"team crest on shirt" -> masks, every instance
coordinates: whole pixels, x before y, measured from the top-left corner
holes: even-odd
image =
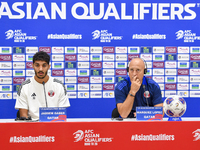
[[[151,97],[150,96],[150,95],[149,91],[145,91],[144,93],[144,97],[147,98]]]
[[[53,90],[49,90],[51,91],[48,91],[48,95],[51,97],[53,97],[55,93]]]
[[[34,101],[36,97],[36,94],[34,92],[31,96]]]

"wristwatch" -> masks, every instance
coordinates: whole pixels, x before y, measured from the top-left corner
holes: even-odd
[[[130,96],[135,97],[133,94],[129,93]]]

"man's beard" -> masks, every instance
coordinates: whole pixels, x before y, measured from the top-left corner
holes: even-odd
[[[43,79],[46,77],[47,73],[46,71],[45,74],[43,77],[39,77],[34,69],[35,73],[35,75],[38,77],[36,78]],[[40,72],[44,73],[41,71],[37,73],[42,73]]]

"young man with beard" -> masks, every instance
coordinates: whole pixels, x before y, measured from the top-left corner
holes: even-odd
[[[50,67],[50,56],[45,52],[41,51],[34,54],[33,59],[33,68],[35,72],[35,74],[32,78],[28,79],[22,83],[18,91],[17,96],[15,107],[15,109],[19,109],[20,118],[21,117],[23,117],[28,118],[29,116],[34,120],[38,120],[39,118],[39,108],[42,107],[69,107],[70,105],[67,95],[66,89],[65,88],[62,82],[52,77],[47,74]]]

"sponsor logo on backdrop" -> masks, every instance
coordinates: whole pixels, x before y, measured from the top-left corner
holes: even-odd
[[[88,69],[84,69],[80,70],[79,68],[78,72],[78,76],[89,76],[89,70]]]
[[[76,61],[77,59],[77,55],[65,55],[65,61]]]
[[[200,82],[200,77],[198,76],[190,76],[190,82]]]
[[[52,76],[64,76],[64,70],[52,70]]]
[[[178,75],[189,75],[189,69],[178,69]]]
[[[166,47],[166,53],[177,53],[177,47]]]
[[[78,53],[89,53],[89,47],[78,47]]]
[[[200,54],[191,54],[190,56],[190,60],[200,60]]]
[[[90,53],[102,53],[102,47],[90,47]]]
[[[172,95],[176,95],[176,91],[165,91],[165,97],[172,96]]]
[[[178,54],[177,58],[178,56],[178,60],[185,60],[189,61],[189,54]]]
[[[180,30],[175,33],[176,35],[176,40],[184,39],[182,40],[186,43],[188,43],[192,42],[192,43],[196,41],[197,39],[197,41],[200,40],[200,36],[197,36],[195,32],[194,34],[191,30]]]
[[[153,60],[158,61],[164,61],[164,54],[153,54]]]
[[[138,54],[128,54],[128,61],[132,60],[134,58],[139,58],[141,56]]]
[[[102,92],[90,92],[90,97],[93,98],[102,98]]]
[[[0,61],[12,61],[12,55],[0,55]]]
[[[78,98],[89,98],[89,92],[78,92]]]
[[[103,77],[103,83],[114,83],[114,77]]]
[[[25,70],[13,70],[13,76],[25,76]]]
[[[89,61],[89,55],[78,55],[78,61]]]
[[[188,90],[189,89],[189,85],[187,84],[177,84],[177,89],[180,90]]]
[[[78,90],[89,90],[89,84],[78,84]]]
[[[0,76],[12,76],[12,71],[10,70],[0,70]]]
[[[25,77],[14,77],[13,80],[13,84],[20,84],[25,81]]]
[[[92,40],[100,39],[100,42],[112,42],[112,40],[122,40],[123,36],[113,36],[113,33],[109,33],[108,30],[96,30],[92,32],[92,38],[93,36]]]
[[[108,54],[103,54],[103,60],[106,61],[114,61],[115,59],[114,54],[112,55],[113,54],[106,55]]]
[[[115,81],[116,83],[121,81],[125,79],[127,77],[116,77],[115,79],[117,80]]]
[[[66,62],[65,64],[65,68],[70,69],[76,68],[76,62]]]
[[[52,53],[64,53],[64,48],[62,47],[52,47]]]
[[[159,84],[160,89],[163,90],[164,90],[164,84]]]
[[[108,143],[112,142],[113,138],[114,137],[102,137],[100,133],[98,131],[97,133],[93,131],[95,130],[92,129],[89,129],[85,130],[77,130],[77,131],[73,133],[74,141],[75,142],[84,142],[84,145],[87,146],[96,146],[101,143],[101,144],[104,143]]]
[[[25,47],[13,47],[13,53],[17,53],[22,54],[20,53],[25,53]]]
[[[153,69],[153,75],[164,75],[164,69]]]
[[[0,99],[12,99],[12,93],[0,93]]]
[[[0,62],[0,69],[12,69],[12,63],[10,62]]]
[[[0,85],[0,91],[3,92],[7,92],[12,91],[12,86],[10,85]]]
[[[26,70],[26,76],[34,76],[35,74],[34,70]]]
[[[119,53],[127,53],[127,47],[116,47],[115,49],[116,51],[114,52]]]
[[[165,48],[163,47],[153,47],[153,53],[164,53],[165,52]]]
[[[78,83],[89,83],[89,77],[78,77]]]
[[[65,83],[78,83],[76,82],[77,78],[75,77],[65,77]]]
[[[19,90],[20,86],[21,85],[13,85],[13,92],[16,92]],[[14,93],[13,94],[13,99],[14,97]]]
[[[65,47],[65,53],[72,53],[70,54],[75,53],[76,53],[76,47]]]
[[[13,38],[14,40],[14,42],[26,42],[26,40],[36,40],[37,38],[37,36],[28,36],[27,33],[23,33],[21,29],[13,30],[9,29],[9,30],[5,32],[6,36],[6,40],[11,39]]]
[[[52,62],[52,66],[53,70],[55,67],[57,69],[62,68],[63,70],[64,66],[64,62]]]
[[[200,75],[200,69],[190,69],[190,75]]]
[[[164,82],[164,77],[162,76],[153,76],[153,80],[156,82]]]
[[[52,55],[52,61],[64,61],[64,55]],[[66,61],[67,61],[67,60],[66,59]]]
[[[103,69],[103,75],[114,75],[114,69]]]
[[[188,93],[189,95],[188,91],[176,91],[179,93],[177,95],[184,97],[188,97]]]
[[[76,98],[76,92],[67,92],[68,99],[69,98]]]
[[[76,76],[76,70],[74,69],[70,70],[65,70],[65,76]]]
[[[200,97],[200,91],[190,91],[190,97]]]
[[[128,47],[128,53],[139,53],[140,51],[140,47]]]
[[[34,53],[38,52],[38,47],[26,47],[26,53]]]
[[[176,77],[174,76],[166,76],[165,78],[165,82],[169,83],[167,82],[174,82],[172,83],[176,82]]]
[[[103,90],[114,90],[114,84],[103,84]]]
[[[132,37],[132,39],[149,40],[154,40],[157,39],[155,40],[160,39],[166,39],[166,35],[164,34],[133,34]]]
[[[145,60],[145,61],[149,61],[152,60],[152,54],[141,54],[141,56],[140,54],[141,58]]]
[[[13,69],[25,69],[25,62],[13,62]]]
[[[25,55],[13,55],[13,61],[25,61]]]
[[[177,74],[177,70],[175,69],[165,69],[165,75],[176,75]]]
[[[0,47],[0,54],[3,54],[10,53],[8,54],[12,53],[12,47]]]
[[[90,83],[102,83],[102,77],[90,77]]]
[[[90,90],[102,90],[102,84],[90,84]]]
[[[116,55],[116,61],[126,61],[127,59],[127,55]]]
[[[28,69],[32,69],[33,67],[33,62],[26,62],[26,68]]]
[[[153,68],[164,68],[164,62],[153,62]]]
[[[69,91],[73,91],[76,90],[76,84],[67,84],[66,87],[67,92],[69,89]]]
[[[103,62],[103,68],[114,68],[114,62]]]
[[[47,53],[51,53],[51,47],[39,47],[39,51],[43,51]]]
[[[178,68],[189,68],[189,62],[178,62]]]
[[[97,54],[94,54],[90,55],[91,60],[90,58],[90,60],[93,61],[102,61],[102,55]],[[89,61],[89,60],[88,59],[88,61]]]
[[[147,66],[147,68],[152,68],[152,62],[146,62]]]
[[[141,53],[152,53],[152,47],[141,47]]]
[[[165,63],[165,68],[176,68],[177,65],[176,62],[172,62],[168,61],[166,62]]]
[[[114,47],[103,47],[103,53],[114,53],[115,51]]]
[[[102,68],[102,62],[90,62],[90,68]]]
[[[190,68],[199,68],[200,66],[200,62],[190,62]]]
[[[178,76],[178,82],[189,82],[189,77],[187,76]]]
[[[176,84],[165,84],[165,90],[176,90]]]
[[[190,47],[190,53],[200,53],[200,47]]]
[[[193,141],[197,141],[200,140],[200,129],[198,129],[192,132],[194,138]]]
[[[104,91],[103,94],[103,98],[114,98],[114,91]]]
[[[93,76],[101,76],[102,74],[102,69],[92,69],[94,70],[90,70],[90,75]]]
[[[190,84],[190,90],[199,90],[200,88],[200,84]]]
[[[178,53],[189,53],[189,47],[178,47]]]
[[[60,39],[64,40],[71,39],[82,39],[82,35],[80,34],[48,34],[47,37],[47,39]]]
[[[89,68],[89,62],[78,62],[78,68]]]
[[[127,75],[127,70],[125,69],[116,69],[115,72],[116,75]]]
[[[0,78],[0,84],[12,84],[12,78]]]
[[[170,61],[176,61],[177,57],[177,55],[175,54],[168,54],[170,55],[165,55],[165,60]]]

